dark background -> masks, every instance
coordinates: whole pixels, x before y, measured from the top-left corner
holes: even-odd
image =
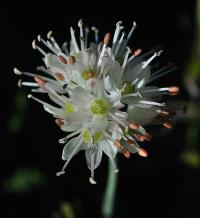
[[[31,49],[31,42],[39,34],[45,35],[49,30],[53,30],[55,38],[61,43],[69,38],[69,29],[71,25],[77,28],[77,23],[80,18],[84,19],[88,26],[96,25],[101,31],[101,36],[107,32],[113,32],[117,21],[123,19],[126,30],[130,28],[133,20],[137,20],[138,26],[130,45],[134,49],[141,48],[147,50],[154,46],[161,44],[165,46],[165,51],[160,59],[160,63],[174,62],[180,69],[161,79],[159,85],[179,85],[182,90],[181,95],[173,99],[187,101],[189,97],[183,85],[184,70],[187,62],[190,57],[195,33],[195,1],[120,1],[116,2],[102,1],[87,2],[83,1],[52,1],[45,2],[33,1],[19,2],[1,1],[0,5],[1,51],[0,67],[1,83],[1,166],[1,187],[2,199],[0,209],[1,217],[18,218],[35,218],[56,217],[63,202],[68,202],[72,207],[76,218],[101,217],[101,206],[103,194],[106,186],[107,170],[107,161],[105,157],[96,172],[96,178],[99,184],[95,186],[90,185],[88,181],[89,172],[87,168],[83,152],[76,156],[70,163],[66,175],[56,178],[55,173],[60,170],[63,163],[61,159],[62,146],[58,144],[58,139],[63,137],[64,133],[59,130],[50,116],[39,105],[25,98],[29,91],[25,89],[19,90],[16,84],[18,79],[13,73],[13,67],[29,71],[34,71],[36,66],[42,63],[40,55]],[[146,160],[135,155],[128,160],[119,155],[119,164],[120,170],[115,203],[114,218],[125,218],[132,217],[136,218],[151,217],[167,218],[171,217],[192,218],[200,217],[199,204],[198,199],[200,194],[199,175],[199,170],[191,168],[181,161],[181,155],[186,146],[186,136],[187,122],[180,121],[176,123],[173,131],[153,127],[148,129],[154,137],[153,141],[145,145],[150,155]],[[35,185],[29,181],[27,190],[12,189],[12,182],[19,170],[28,172],[34,169],[40,172],[41,181]]]

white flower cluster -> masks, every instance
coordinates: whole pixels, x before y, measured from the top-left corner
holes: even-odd
[[[31,82],[19,80],[18,86],[30,86],[32,92],[47,93],[50,99],[59,106],[57,107],[41,100],[30,94],[28,96],[43,105],[44,110],[52,114],[61,130],[68,133],[66,137],[58,141],[65,144],[62,155],[62,159],[66,161],[61,171],[57,175],[65,174],[65,169],[70,161],[79,151],[84,150],[88,167],[91,171],[91,175],[89,180],[92,184],[96,183],[94,179],[94,171],[99,165],[101,161],[103,152],[108,156],[113,165],[114,172],[118,172],[115,162],[115,157],[118,152],[129,158],[131,153],[137,153],[141,156],[146,157],[148,156],[147,152],[137,143],[140,141],[151,140],[151,136],[142,126],[148,124],[157,123],[169,128],[172,126],[170,120],[173,114],[165,103],[161,102],[161,97],[166,94],[173,95],[179,93],[179,88],[175,86],[162,88],[154,86],[149,86],[149,83],[175,69],[174,66],[168,65],[160,69],[153,73],[151,73],[150,63],[161,54],[162,50],[154,49],[141,55],[141,48],[133,52],[127,46],[136,26],[135,21],[126,38],[124,32],[122,32],[123,27],[121,20],[116,24],[116,28],[111,43],[111,34],[106,32],[103,42],[99,43],[98,34],[99,30],[95,27],[91,27],[95,37],[95,43],[92,42],[88,47],[88,39],[89,29],[83,26],[83,22],[81,19],[78,23],[80,34],[80,43],[76,40],[75,33],[72,27],[70,28],[71,38],[69,45],[65,42],[61,48],[52,35],[52,30],[47,35],[47,40],[43,39],[40,35],[36,38],[50,51],[48,53],[36,44],[36,39],[32,43],[32,47],[40,52],[45,65],[37,67],[39,74],[35,74],[14,69],[15,74],[20,75],[25,75],[34,78],[35,82]]]

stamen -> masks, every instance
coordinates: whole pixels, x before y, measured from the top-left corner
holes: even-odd
[[[49,49],[54,53],[55,53],[57,56],[59,52],[60,54],[60,49],[58,49],[52,45],[50,41],[47,40],[46,42],[40,35],[40,41]]]
[[[83,53],[84,49],[84,42],[83,29],[83,19],[80,19],[78,23],[78,25],[80,29],[80,36],[81,50]]]
[[[169,121],[164,123],[163,122],[163,126],[168,129],[171,129],[173,127],[171,122]]]
[[[134,122],[133,122],[129,124],[129,128],[133,129],[134,130],[140,129],[139,128],[140,125]]]
[[[127,149],[123,149],[123,151],[122,151],[124,156],[127,158],[130,158],[130,154],[131,155],[129,151]]]
[[[34,39],[32,42],[32,47],[33,49],[37,49],[43,56],[46,56],[47,55],[45,51],[38,46],[37,47],[36,42]]]
[[[16,75],[22,75],[22,73],[19,69],[15,68],[13,70]]]
[[[104,39],[104,44],[108,45],[110,41],[111,37],[111,33],[106,33]]]
[[[94,25],[91,29],[93,32],[94,30],[95,36],[95,41],[97,45],[99,42],[99,36],[98,35],[99,31]]]
[[[139,155],[143,157],[148,157],[148,154],[146,150],[142,148],[140,148],[138,152]]]
[[[112,137],[104,130],[103,132],[104,136],[108,138],[109,140],[113,141]]]
[[[109,43],[111,35],[110,37],[110,33],[106,33],[105,37],[104,38],[104,42],[103,47],[101,51],[97,65],[98,70],[102,62],[102,59],[104,55],[106,48],[107,44]]]
[[[116,44],[116,48],[114,52],[114,57],[116,58],[118,52],[122,43],[123,39],[125,35],[125,32],[122,32],[122,35],[117,45]]]
[[[80,138],[77,139],[75,145],[76,143],[74,150],[72,150],[72,151],[69,156],[69,157],[65,163],[61,171],[55,175],[59,176],[65,173],[65,169],[75,154],[81,145],[83,140],[81,136]]]
[[[129,41],[136,27],[136,23],[137,22],[133,21],[133,26],[130,31],[127,37],[126,42],[126,46]]]
[[[21,79],[17,81],[19,82],[17,83],[18,87],[20,87],[21,89],[22,85],[22,80]]]
[[[147,132],[144,134],[143,135],[143,136],[145,140],[150,141],[152,140],[152,136]]]
[[[58,110],[59,109],[55,107],[37,98],[33,96],[31,95],[33,94],[28,94],[27,98],[28,96],[29,100],[31,98],[37,102],[43,105],[45,110],[49,112],[50,113],[55,115],[55,110],[57,114]]]
[[[64,126],[64,123],[62,119],[57,119],[56,118],[55,122],[60,128],[63,124]]]
[[[126,67],[127,62],[129,54],[131,53],[131,49],[128,47],[127,46],[127,51],[125,55],[124,62],[123,62],[121,71],[119,77],[118,81],[121,81],[121,79],[123,75],[124,71]],[[125,84],[126,86],[126,83]]]
[[[142,49],[136,49],[138,50],[134,51],[133,55],[128,59],[127,63],[131,62],[134,58],[140,55],[142,51]]]
[[[140,100],[139,103],[148,105],[152,105],[161,106],[162,107],[167,105],[165,103],[161,103],[150,101]]]
[[[47,34],[47,38],[51,40],[51,42],[52,42],[54,47],[58,50],[61,51],[61,49],[59,45],[56,41],[54,37],[52,35],[52,31],[49,31],[51,32]],[[50,38],[48,38],[48,37],[49,37]]]
[[[124,124],[125,123],[118,118],[118,117],[111,113],[107,114],[114,119],[112,120],[114,120],[118,123],[125,128],[128,127]]]
[[[112,172],[117,173],[119,172],[119,169],[116,169]]]
[[[116,45],[118,39],[121,31],[124,27],[122,25],[121,27],[122,21],[118,21],[116,24],[116,27],[113,39],[112,46],[112,51],[114,52]]]
[[[37,76],[35,76],[34,79],[39,85],[40,87],[44,88],[44,86],[46,83],[46,81],[45,81],[39,77]]]
[[[36,69],[37,71],[41,71],[45,73],[46,74],[51,76],[49,71],[43,66],[37,66]]]
[[[35,80],[41,87],[46,89],[54,95],[63,102],[66,103],[66,98],[65,100],[62,95],[61,97],[56,91],[46,84],[46,83],[47,82],[42,79],[40,79],[42,78],[37,76],[33,78],[35,79]]]
[[[152,75],[151,77],[146,84],[148,84],[153,81],[171,72],[179,68],[175,66],[171,67],[172,66],[166,66],[162,68],[153,74]],[[170,69],[166,70],[166,69],[170,67]],[[162,71],[164,72],[161,72]]]
[[[94,156],[95,152],[94,154],[95,149],[95,145],[94,147],[94,150],[91,154],[91,167],[90,165],[91,171],[91,178],[90,176],[89,180],[91,184],[96,184],[96,181],[94,179]]]
[[[85,48],[89,47],[88,46],[88,36],[90,31],[88,27],[85,27]]]
[[[52,35],[53,32],[50,30],[47,34],[47,38],[50,39]]]
[[[31,77],[35,78],[33,77],[39,77],[44,80],[50,82],[54,83],[55,81],[55,80],[44,76],[38,75],[40,74],[35,74],[28,72],[20,71],[17,69],[19,72],[15,71],[17,72],[14,73],[19,73],[20,72],[21,73],[16,75],[21,75],[21,74]]]
[[[60,138],[58,142],[62,144],[67,142],[68,139],[82,132],[84,130],[80,129],[78,130],[73,132],[65,137],[61,139]]]
[[[65,79],[65,77],[63,76],[64,75],[58,72],[57,73],[56,71],[55,76],[58,81],[64,81]]]
[[[79,53],[80,50],[79,49],[75,36],[74,31],[72,27],[70,27],[71,38],[73,46],[75,50],[75,53]]]
[[[35,87],[39,87],[40,86],[36,83],[32,82],[24,82],[20,79],[18,82],[18,86],[20,87],[25,86]]]
[[[58,173],[57,171],[56,176],[60,176],[66,173],[64,172],[66,171],[61,171],[59,172]]]
[[[135,137],[137,141],[144,142],[145,140],[144,136],[139,134],[134,134]]]
[[[153,61],[153,59],[156,59],[154,58],[160,56],[160,54],[164,51],[162,50],[159,51],[154,53],[147,61],[143,62],[143,64],[142,69],[146,68],[149,64],[149,63]]]
[[[59,55],[58,58],[59,61],[65,65],[67,64],[67,60],[66,59],[63,55]]]
[[[69,52],[67,48],[68,44],[69,43],[65,42],[62,44],[62,51],[65,52],[66,55],[69,55]]]
[[[74,56],[70,56],[69,58],[69,62],[72,66],[76,61]]]
[[[169,91],[170,95],[177,95],[178,94],[180,90],[179,87],[175,86],[171,86],[173,87],[168,88],[168,93]]]
[[[116,140],[112,143],[118,148],[122,148],[122,143],[121,145],[120,140]]]
[[[42,35],[37,35],[39,36],[37,37],[39,42],[41,42],[49,49],[54,53],[57,55],[59,51],[60,53],[60,49],[58,49],[51,44],[50,41],[47,40],[46,42],[41,36]]]
[[[122,67],[122,68],[124,72],[124,68],[125,69],[128,58],[129,54],[131,53],[131,49],[128,47],[127,46],[127,50],[124,60]]]
[[[133,141],[129,139],[127,139],[126,142],[130,145],[135,145],[134,141]]]
[[[89,181],[91,184],[97,184],[97,182],[91,177],[90,176]]]

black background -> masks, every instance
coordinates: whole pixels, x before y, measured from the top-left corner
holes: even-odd
[[[42,63],[40,55],[31,49],[31,42],[39,34],[45,35],[50,30],[54,30],[54,35],[59,43],[69,39],[69,29],[71,25],[77,28],[77,22],[82,17],[89,27],[95,25],[101,30],[101,36],[107,32],[114,32],[115,24],[118,20],[123,20],[126,30],[130,28],[133,20],[137,20],[138,26],[130,45],[134,49],[141,48],[145,51],[156,45],[162,44],[165,48],[165,52],[160,59],[161,63],[174,62],[179,66],[179,70],[162,79],[160,84],[171,85],[177,84],[183,89],[180,96],[175,98],[184,99],[188,98],[182,82],[184,67],[191,54],[192,43],[195,34],[194,23],[195,1],[114,1],[96,1],[90,2],[73,0],[69,1],[33,1],[19,2],[1,1],[0,5],[1,51],[0,67],[1,83],[1,136],[1,168],[2,181],[13,173],[17,168],[34,166],[44,172],[48,177],[47,183],[41,188],[25,194],[8,194],[2,189],[1,217],[23,218],[21,217],[38,218],[52,217],[52,212],[58,210],[59,203],[63,201],[71,202],[74,206],[76,217],[101,217],[100,211],[103,192],[106,186],[107,166],[107,158],[103,159],[102,163],[96,171],[96,177],[99,185],[93,186],[88,183],[89,172],[87,168],[83,153],[76,156],[70,164],[65,175],[59,178],[54,175],[62,166],[61,156],[62,148],[57,142],[58,138],[62,138],[65,134],[59,130],[50,116],[36,103],[29,100],[21,131],[15,134],[10,132],[7,126],[8,119],[15,111],[15,96],[18,89],[16,84],[18,79],[13,73],[13,68],[16,66],[22,69],[33,71],[37,65]],[[152,142],[146,144],[146,148],[150,154],[149,158],[145,159],[135,156],[128,160],[119,155],[120,172],[117,191],[114,217],[134,218],[153,217],[165,218],[172,217],[200,217],[197,198],[200,194],[199,177],[198,173],[190,169],[179,160],[185,145],[185,138],[186,124],[178,123],[172,131],[166,130],[166,134],[161,137],[154,133],[158,130],[154,128],[148,130],[155,136]]]

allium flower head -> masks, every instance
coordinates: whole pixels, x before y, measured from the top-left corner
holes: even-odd
[[[69,45],[65,42],[61,48],[52,35],[52,30],[47,35],[47,40],[43,39],[40,35],[32,43],[32,47],[40,52],[45,65],[36,68],[40,73],[33,73],[21,71],[16,68],[14,70],[15,74],[28,76],[34,78],[35,82],[25,82],[21,80],[18,82],[19,86],[30,86],[32,92],[47,93],[49,97],[57,106],[52,105],[30,94],[28,96],[43,105],[45,111],[49,112],[54,117],[56,122],[62,131],[67,132],[67,136],[59,140],[59,142],[65,144],[62,155],[62,159],[66,161],[61,171],[57,173],[58,176],[65,173],[65,170],[70,161],[79,151],[84,150],[88,167],[91,171],[90,182],[95,184],[94,175],[94,171],[99,165],[101,161],[103,152],[108,156],[113,165],[114,172],[118,172],[115,162],[115,157],[118,152],[129,158],[132,153],[137,153],[141,156],[146,157],[148,156],[147,152],[137,143],[147,140],[151,140],[151,135],[145,130],[143,126],[151,123],[161,124],[168,129],[172,127],[170,120],[174,112],[162,100],[162,96],[167,94],[171,95],[175,95],[179,92],[179,88],[175,86],[160,88],[156,86],[149,86],[151,82],[175,69],[173,65],[168,65],[152,73],[150,63],[163,52],[157,48],[153,49],[146,53],[141,54],[142,50],[140,49],[133,51],[127,46],[136,26],[135,22],[126,37],[124,32],[121,20],[117,23],[113,38],[110,33],[106,33],[102,42],[99,42],[98,34],[99,30],[95,27],[91,27],[96,41],[89,44],[88,39],[89,29],[83,27],[83,22],[81,19],[78,23],[80,33],[77,41],[73,27],[70,28],[71,39]],[[40,43],[45,47],[46,51],[38,45]]]

